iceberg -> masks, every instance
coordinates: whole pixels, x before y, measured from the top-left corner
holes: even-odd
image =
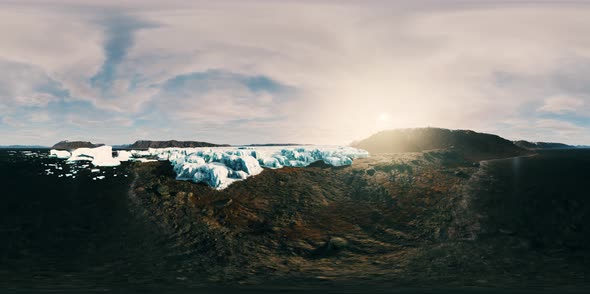
[[[49,157],[55,157],[59,159],[68,159],[71,155],[72,154],[68,151],[60,150],[51,149],[53,150],[50,150],[50,154]]]
[[[352,164],[354,159],[363,158],[370,156],[367,151],[345,146],[271,146],[213,147],[179,148],[151,148],[144,150],[117,151],[113,158],[112,146],[102,146],[94,148],[79,148],[67,154],[53,149],[49,154],[59,158],[67,158],[68,162],[79,161],[91,161],[94,166],[117,166],[126,161],[148,162],[157,161],[168,161],[172,166],[178,180],[192,181],[198,183],[204,183],[216,189],[224,189],[232,183],[261,173],[264,168],[275,169],[286,167],[305,167],[315,162],[321,161],[332,166],[346,166]]]
[[[134,158],[132,152],[128,151],[120,150],[121,151],[117,151],[117,154],[116,159],[117,159],[122,162],[124,161],[128,161]]]
[[[71,153],[71,157],[69,157],[68,161],[90,161],[95,166],[116,166],[120,165],[121,161],[117,158],[113,158],[111,146],[101,146],[94,148],[80,148],[76,149]]]

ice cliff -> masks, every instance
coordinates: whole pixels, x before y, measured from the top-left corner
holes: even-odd
[[[87,160],[96,166],[117,166],[120,162],[129,160],[145,162],[155,159],[163,161],[169,161],[177,175],[177,180],[188,180],[198,183],[205,183],[217,189],[223,189],[232,183],[261,173],[263,168],[304,167],[319,160],[331,166],[343,166],[350,165],[354,159],[368,157],[368,152],[350,147],[338,146],[276,146],[254,147],[208,147],[186,148],[151,148],[146,151],[131,150],[113,152],[111,146],[103,146],[95,148],[81,148],[74,150],[70,153],[66,151],[51,150],[49,155],[73,161]]]

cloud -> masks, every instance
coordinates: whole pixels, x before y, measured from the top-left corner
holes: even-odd
[[[293,102],[296,97],[296,90],[290,86],[284,85],[265,76],[251,76],[219,70],[209,70],[204,72],[196,72],[177,76],[166,81],[159,87],[161,91],[157,96],[156,109],[168,115],[167,119],[181,123],[192,123],[196,124],[213,123],[220,125],[230,122],[261,119],[268,119],[286,114],[280,108],[287,101]]]
[[[385,128],[436,126],[494,132],[507,137],[522,135],[564,139],[555,124],[552,129],[543,120],[552,119],[588,130],[579,117],[587,117],[590,68],[590,22],[587,4],[545,1],[541,3],[484,1],[468,4],[463,1],[447,1],[444,6],[434,1],[373,1],[351,2],[331,1],[227,1],[205,2],[183,1],[144,1],[140,2],[60,0],[51,3],[27,0],[0,5],[0,32],[3,36],[0,58],[32,69],[40,74],[26,74],[17,79],[4,67],[0,67],[0,82],[8,90],[0,106],[0,113],[14,118],[31,110],[25,107],[48,107],[48,124],[64,122],[56,134],[84,136],[80,130],[108,141],[129,142],[131,138],[167,135],[187,139],[210,138],[220,142],[239,143],[279,141],[315,143],[346,143]],[[521,125],[546,131],[535,132],[508,128],[500,122],[521,121]],[[117,131],[96,122],[112,120],[122,123]],[[7,130],[2,133],[5,138],[16,138],[16,134]],[[378,119],[383,112],[388,114],[388,120]],[[37,85],[54,85],[51,91]],[[46,130],[38,126],[30,126],[42,133]]]
[[[558,114],[571,113],[577,113],[584,110],[585,104],[584,100],[578,98],[562,97],[553,97],[545,100],[543,105],[537,109],[538,111]]]
[[[46,72],[36,66],[7,60],[0,59],[0,100],[3,106],[0,110],[0,114],[7,111],[16,109],[18,107],[44,107],[60,98],[68,95],[67,90],[63,88],[60,83],[48,76]]]
[[[148,28],[156,26],[129,16],[115,12],[113,15],[106,15],[97,22],[104,29],[104,42],[103,47],[105,58],[99,72],[94,75],[90,80],[92,85],[101,89],[103,94],[107,94],[113,84],[117,79],[117,68],[124,60],[127,55],[128,50],[134,46],[134,35],[137,30]]]

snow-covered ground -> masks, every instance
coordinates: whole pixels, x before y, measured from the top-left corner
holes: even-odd
[[[168,161],[172,164],[178,180],[186,180],[205,183],[217,189],[224,189],[232,183],[260,173],[265,168],[281,168],[285,166],[296,167],[304,167],[314,162],[320,161],[333,166],[341,166],[350,165],[354,159],[368,157],[368,152],[350,147],[340,146],[280,146],[258,147],[171,148],[151,148],[146,151],[133,150],[129,151],[117,151],[113,153],[111,146],[102,146],[95,148],[79,148],[71,152],[51,150],[49,156],[65,159],[69,162],[84,161],[90,161],[95,166],[116,166],[125,161],[136,161],[145,162],[157,160]]]

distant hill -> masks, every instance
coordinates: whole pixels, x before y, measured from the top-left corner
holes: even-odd
[[[353,147],[360,148],[368,151],[372,154],[387,153],[418,152],[429,150],[444,149],[452,149],[462,154],[466,159],[473,160],[480,160],[509,157],[530,154],[529,150],[517,146],[511,141],[502,138],[496,135],[475,132],[470,130],[453,130],[437,128],[418,128],[414,129],[399,129],[383,131],[375,134],[364,140],[353,143]]]
[[[304,146],[309,145],[311,144],[307,144],[289,143],[265,143],[261,144],[251,144],[245,145],[243,146],[256,147],[265,147],[282,146]]]
[[[0,145],[0,149],[45,149],[49,148],[47,146],[35,145]]]
[[[112,148],[115,149],[129,149],[131,145],[132,144],[122,144],[120,145],[112,145]]]
[[[523,140],[518,140],[520,141],[514,141],[514,144],[522,148],[530,150],[535,150],[556,149],[564,149],[575,148],[577,147],[561,143],[543,142],[531,142]]]
[[[90,142],[84,141],[71,141],[63,140],[65,141],[58,142],[50,148],[54,149],[58,149],[65,150],[81,148],[93,148],[105,145],[103,144],[94,144]]]
[[[137,149],[160,148],[166,148],[175,147],[182,148],[203,147],[216,147],[231,146],[224,144],[215,144],[206,142],[188,141],[175,141],[177,140],[161,141],[139,140],[134,143],[127,148],[132,149]]]

